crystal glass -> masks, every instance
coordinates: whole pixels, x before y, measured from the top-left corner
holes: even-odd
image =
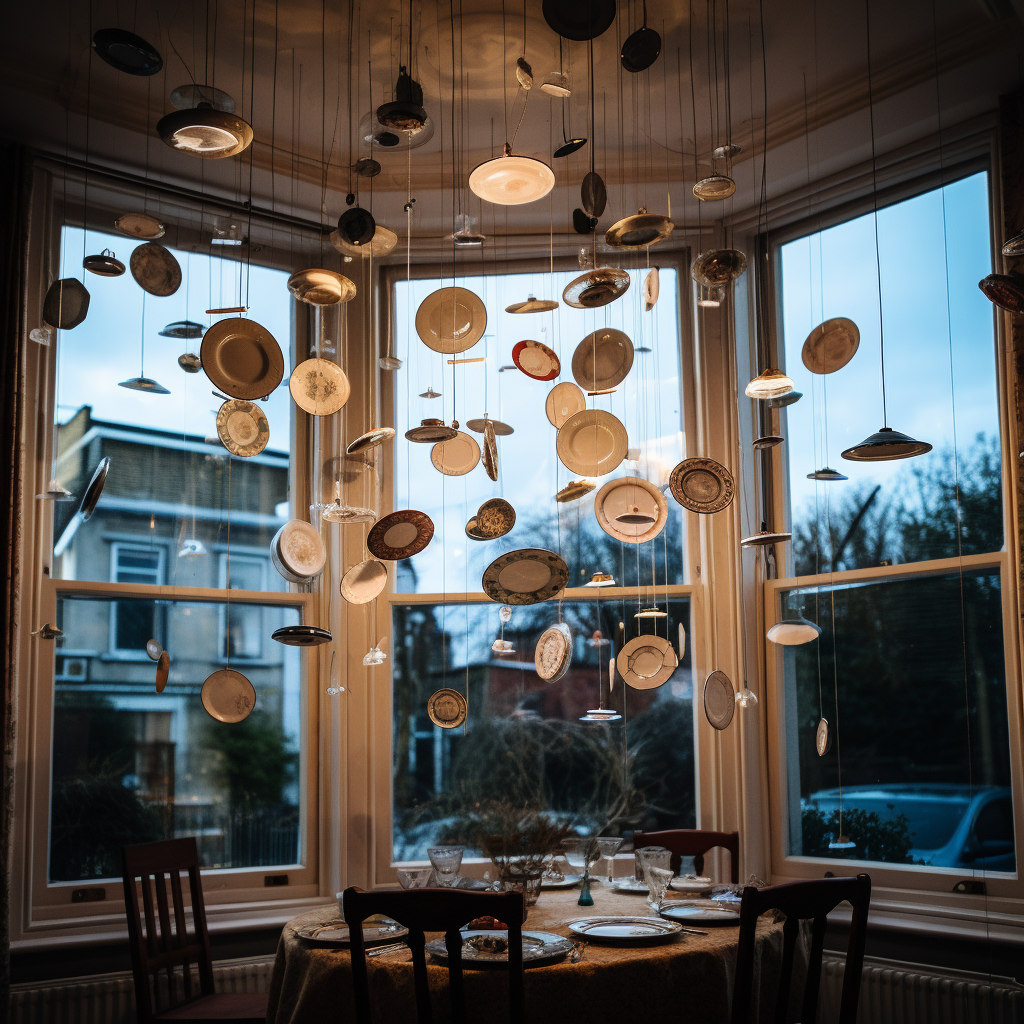
[[[438,884],[444,887],[449,887],[455,884],[465,848],[461,846],[437,846],[428,848],[428,857],[436,873]]]
[[[417,867],[415,868],[399,868],[397,873],[401,885],[403,889],[412,889],[426,887],[429,883],[430,878],[433,868]]]
[[[602,856],[596,841],[591,837],[586,838],[572,838],[563,840],[562,845],[565,851],[564,856],[570,867],[583,874],[585,879],[589,879],[590,867]]]
[[[656,846],[648,846],[635,851],[635,880],[639,882],[645,882],[646,878],[644,870],[644,864],[645,858],[652,858],[652,862],[660,867],[666,868],[670,867],[671,853],[667,848]]]
[[[659,911],[667,888],[673,876],[671,869],[660,867],[649,861],[645,863],[645,877],[648,887],[648,904],[655,912]]]
[[[523,892],[525,905],[528,909],[537,903],[541,891],[542,873],[513,874],[509,873],[503,876],[499,881],[499,890],[505,892]]]
[[[602,836],[597,838],[596,840],[601,856],[607,860],[607,883],[613,884],[614,863],[613,858],[624,842],[623,838],[619,837],[606,837]]]

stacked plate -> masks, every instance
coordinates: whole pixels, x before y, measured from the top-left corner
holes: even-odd
[[[290,520],[281,527],[272,540],[270,550],[272,564],[283,578],[292,583],[305,584],[322,573],[326,562],[326,551],[318,531],[310,524],[302,520]]]

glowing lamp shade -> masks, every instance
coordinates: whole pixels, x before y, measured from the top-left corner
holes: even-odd
[[[163,141],[170,147],[204,159],[217,159],[233,156],[245,150],[252,143],[253,133],[251,126],[237,115],[204,104],[196,108],[175,111],[162,118],[157,125],[157,131]]]
[[[769,399],[784,395],[794,390],[794,382],[779,369],[769,368],[753,379],[745,388],[745,394],[749,397],[757,399]]]
[[[469,185],[472,192],[483,200],[498,205],[519,205],[539,200],[551,191],[555,183],[555,175],[547,164],[537,159],[507,154],[479,164],[470,174]]]
[[[774,643],[787,646],[795,646],[810,642],[820,636],[821,630],[818,625],[802,617],[784,619],[772,625],[767,632],[767,639]]]
[[[858,444],[842,452],[842,458],[852,461],[868,462],[881,461],[893,461],[918,456],[931,451],[933,445],[915,439],[891,428],[884,427]]]

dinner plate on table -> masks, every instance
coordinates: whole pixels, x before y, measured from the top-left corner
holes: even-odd
[[[321,925],[310,924],[297,928],[295,934],[309,945],[327,948],[348,948],[351,943],[350,928],[344,921],[334,920]],[[364,946],[371,946],[401,940],[409,934],[409,929],[389,919],[378,923],[364,922],[363,929]]]
[[[535,967],[561,962],[573,949],[573,940],[552,933],[524,931],[522,935],[524,967]],[[487,937],[508,940],[508,930],[467,930],[462,932],[462,944],[461,957],[464,968],[477,969],[492,967],[508,969],[508,949],[501,952],[491,952],[477,948],[473,943],[474,939]],[[443,964],[448,962],[448,954],[444,939],[437,939],[426,943],[425,949],[434,960]]]
[[[649,887],[645,881],[635,879],[635,878],[624,877],[615,880],[614,885],[615,891],[623,893],[639,895],[647,895],[649,891]]]
[[[713,885],[712,879],[708,877],[686,876],[676,876],[669,882],[669,888],[675,891],[689,894],[695,897],[702,897],[711,892]]]
[[[739,906],[708,899],[692,900],[671,901],[663,905],[660,912],[662,916],[674,922],[685,924],[696,923],[735,926],[740,922]]]
[[[565,874],[562,880],[550,879],[542,877],[541,886],[541,891],[556,890],[564,890],[572,888],[578,885],[582,879],[582,875],[576,874]]]
[[[658,917],[641,916],[616,916],[612,917],[591,917],[568,923],[568,927],[574,936],[596,943],[624,947],[653,945],[673,940],[682,930],[681,924]]]

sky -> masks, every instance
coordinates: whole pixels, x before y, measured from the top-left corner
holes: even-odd
[[[896,489],[911,471],[941,457],[942,449],[966,450],[979,432],[999,436],[993,308],[976,284],[992,270],[987,173],[983,172],[878,211],[878,264],[875,255],[875,219],[871,213],[781,246],[784,348],[783,367],[805,397],[785,410],[783,421],[794,522],[812,515],[816,495],[821,509],[828,498],[861,482],[883,484],[880,500]],[[841,459],[840,453],[883,426],[879,345],[879,290],[881,299],[888,426],[933,444],[933,452],[910,460],[887,463],[856,463]],[[849,317],[860,327],[860,347],[847,366],[830,375],[813,375],[799,357],[805,338],[823,319]],[[826,464],[850,477],[849,482],[823,483],[807,480],[805,475]]]

